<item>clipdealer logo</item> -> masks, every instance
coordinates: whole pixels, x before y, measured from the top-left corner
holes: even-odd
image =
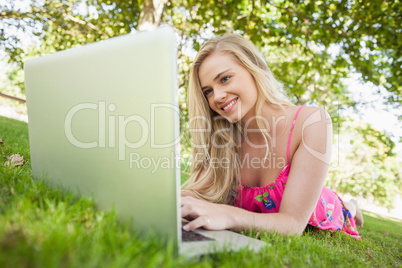
[[[176,133],[177,137],[173,137],[172,141],[161,143],[156,142],[156,132],[161,130],[156,130],[157,113],[166,113],[166,109],[171,109],[180,116],[179,107],[171,104],[150,104],[150,121],[138,114],[133,114],[128,116],[113,114],[116,110],[116,105],[112,103],[108,104],[104,101],[100,101],[97,103],[81,103],[74,106],[67,112],[64,123],[64,132],[67,139],[71,144],[78,148],[86,149],[97,148],[118,148],[118,161],[125,161],[127,149],[138,149],[146,145],[149,140],[149,147],[153,149],[162,148],[168,148],[180,143],[180,134]],[[331,165],[332,130],[330,117],[317,110],[311,114],[302,122],[301,133],[301,144],[310,155],[328,165]],[[96,111],[98,131],[96,139],[91,141],[84,141],[74,135],[72,128],[74,117],[86,111]],[[220,132],[225,132],[233,137],[235,129],[231,127],[213,131],[212,124],[209,119],[201,116],[196,116],[189,119],[190,123],[198,120],[202,121],[204,128],[198,129],[189,129],[190,133],[204,132],[211,136],[210,142],[215,146],[221,148],[231,145],[215,143],[216,138]],[[305,137],[305,133],[308,127],[316,123],[326,121],[326,129],[322,129],[322,133],[325,137],[325,144],[323,149],[319,151],[312,147]],[[135,167],[145,168],[167,166],[167,159],[174,159],[179,156],[164,158],[152,159],[148,156],[142,156],[137,152],[129,154],[130,168]],[[270,144],[275,147],[277,143],[276,131],[279,123],[288,121],[284,115],[278,117],[274,117],[269,121],[263,117],[258,117],[266,126],[268,131],[271,130],[273,134],[270,138]],[[248,145],[254,148],[264,148],[266,145],[254,144],[249,138],[249,134],[253,132],[258,132],[261,130],[251,127],[250,121],[255,120],[257,117],[251,117],[247,122],[244,122],[243,127],[244,138]],[[139,131],[140,135],[136,135],[137,141],[129,141],[126,136],[126,129],[131,124],[135,124]],[[282,165],[283,160],[271,163],[270,160],[274,161],[278,156],[273,155],[261,162],[263,165]],[[191,145],[196,148],[207,148],[208,144],[196,144],[192,142]],[[248,158],[244,161],[251,161],[250,165],[255,165],[255,158]],[[217,117],[212,120],[227,120],[222,117]],[[222,159],[216,163],[225,163]],[[244,166],[250,163],[243,163]],[[149,158],[142,160],[145,157]]]
[[[130,115],[126,117],[123,115],[110,115],[106,116],[106,109],[110,112],[114,112],[116,109],[116,104],[110,103],[106,108],[106,102],[102,101],[96,103],[83,103],[73,106],[66,115],[64,123],[64,130],[67,140],[73,145],[78,148],[86,149],[97,148],[113,148],[118,147],[118,160],[123,161],[126,159],[126,148],[138,149],[145,145],[149,139],[151,148],[169,148],[180,142],[180,137],[178,136],[172,141],[165,143],[157,143],[155,135],[156,113],[157,109],[171,109],[178,114],[180,114],[179,107],[171,104],[151,104],[150,109],[150,123],[143,117],[137,114]],[[79,140],[73,133],[72,128],[74,117],[85,110],[89,110],[98,111],[97,120],[98,118],[98,136],[97,140],[86,142]],[[133,124],[136,123],[141,127],[141,134],[138,140],[134,142],[129,141],[126,136],[126,129],[129,124]],[[106,142],[106,133],[108,133],[108,139]],[[106,130],[106,121],[108,123],[108,127]]]

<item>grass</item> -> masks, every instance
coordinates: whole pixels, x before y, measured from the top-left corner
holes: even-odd
[[[177,267],[259,267],[265,265],[273,267],[293,266],[298,267],[364,267],[368,266],[385,267],[400,267],[402,263],[402,222],[394,219],[386,218],[376,214],[365,212],[365,227],[359,230],[363,237],[362,241],[357,241],[339,232],[307,232],[301,237],[283,236],[276,234],[260,233],[259,238],[267,242],[267,247],[257,254],[246,250],[222,253],[191,259],[175,256],[173,246],[168,243],[161,243],[160,238],[150,235],[144,238],[129,230],[127,226],[118,222],[113,211],[97,211],[91,199],[75,197],[70,194],[63,195],[57,190],[53,190],[44,183],[33,179],[31,174],[27,124],[22,122],[0,117],[0,137],[4,143],[0,148],[0,267]],[[24,157],[26,163],[22,166],[3,166],[8,156],[17,153]]]

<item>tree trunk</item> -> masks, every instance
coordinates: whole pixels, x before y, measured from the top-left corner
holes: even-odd
[[[161,23],[163,12],[165,10],[168,0],[145,0],[143,6],[140,16],[137,28],[138,31],[149,30],[153,29]]]

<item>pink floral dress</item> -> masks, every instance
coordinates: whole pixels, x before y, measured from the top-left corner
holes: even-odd
[[[273,183],[270,184],[263,187],[251,187],[244,185],[240,182],[237,189],[237,197],[235,202],[235,206],[254,212],[267,213],[277,213],[279,210],[282,198],[288,178],[290,169],[291,167],[289,163],[289,147],[295,122],[300,111],[305,106],[301,106],[296,113],[291,129],[288,141],[287,150],[287,165],[280,173]],[[355,221],[350,212],[345,206],[341,198],[334,192],[324,186],[316,206],[308,222],[308,224],[322,230],[339,230],[357,239],[361,238],[357,231]]]

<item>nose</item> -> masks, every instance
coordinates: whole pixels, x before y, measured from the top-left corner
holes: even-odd
[[[214,99],[216,103],[223,103],[225,100],[227,96],[227,94],[224,89],[215,88],[214,91],[215,91],[214,94]]]

